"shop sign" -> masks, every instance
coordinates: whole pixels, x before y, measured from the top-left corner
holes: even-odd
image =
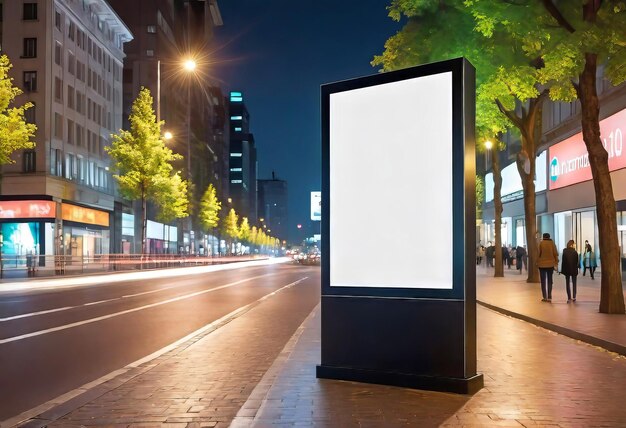
[[[108,227],[109,225],[109,213],[104,211],[87,208],[64,203],[62,205],[62,219],[64,220],[82,223],[98,225]]]
[[[311,221],[321,221],[321,191],[315,191],[311,193]]]
[[[56,203],[53,201],[26,200],[24,201],[0,201],[0,219],[25,218],[55,218],[56,214]]]
[[[587,151],[581,132],[571,137],[549,148],[549,188],[552,190],[593,179]],[[626,151],[623,145],[623,134],[626,130],[626,109],[599,122],[602,141],[609,157],[608,164],[610,172],[626,167]]]

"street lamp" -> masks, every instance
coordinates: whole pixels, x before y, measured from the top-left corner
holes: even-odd
[[[191,118],[191,85],[192,81],[191,76],[189,76],[187,90],[187,179],[191,181]],[[196,62],[192,59],[187,59],[183,65],[184,70],[190,73],[194,73],[196,66]]]
[[[173,138],[173,134],[171,132],[167,131],[164,134],[164,139],[167,140],[171,140]]]
[[[486,158],[487,164],[490,160],[490,153],[493,146],[493,144],[490,140],[486,140],[484,143],[484,146],[486,150]]]

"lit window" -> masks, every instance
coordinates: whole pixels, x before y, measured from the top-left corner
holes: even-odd
[[[234,152],[229,154],[231,155],[229,156],[234,157],[242,157],[242,153],[238,153]]]
[[[230,119],[233,120],[242,120],[242,116],[231,116]]]
[[[242,168],[230,168],[230,171],[233,172],[241,172],[242,170]]]
[[[241,184],[242,182],[242,180],[231,180],[231,183],[234,184]]]
[[[234,128],[235,132],[241,132],[242,130],[242,128],[240,127],[236,127]]]
[[[147,32],[150,33],[154,33],[152,34],[156,33],[156,25],[148,25],[147,28]]]
[[[243,97],[241,92],[230,92],[230,101],[233,102],[241,102],[243,101]]]

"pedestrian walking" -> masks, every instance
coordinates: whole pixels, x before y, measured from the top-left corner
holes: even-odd
[[[539,245],[539,247],[537,263],[540,273],[542,296],[543,296],[542,301],[551,302],[552,297],[553,277],[553,272],[558,269],[558,263],[559,259],[558,255],[558,251],[554,243],[550,238],[550,233],[544,233],[543,238]]]
[[[563,250],[562,257],[561,273],[565,276],[567,299],[568,297],[567,303],[576,302],[577,286],[577,278],[579,267],[579,255],[575,248],[575,243],[573,240],[569,240],[565,249]],[[572,290],[570,290],[570,278],[572,285]]]
[[[506,265],[507,265],[510,270],[511,263],[510,254],[507,247],[504,244],[502,247],[502,260],[503,266]]]
[[[479,244],[476,249],[476,264],[480,266],[482,263],[483,258],[485,254],[485,248],[482,244],[482,241],[480,241]]]
[[[490,241],[486,250],[487,267],[494,267],[493,260],[495,256],[495,247]]]
[[[518,245],[516,249],[516,265],[517,269],[521,272],[519,273],[522,274],[522,269],[524,262],[524,258],[526,254],[526,249],[522,246]]]
[[[584,277],[588,268],[589,270],[592,281],[594,279],[594,275],[597,265],[595,253],[594,253],[590,244],[586,240],[586,244],[583,256],[583,275]]]

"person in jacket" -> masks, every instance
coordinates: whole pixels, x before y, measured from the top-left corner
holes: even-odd
[[[561,273],[565,276],[567,297],[568,297],[567,303],[575,302],[576,300],[577,285],[576,287],[579,264],[579,255],[575,249],[575,243],[573,240],[569,240],[565,249],[563,250],[562,257]],[[571,293],[570,286],[570,278],[572,283],[572,288],[573,294]]]
[[[537,263],[540,273],[542,296],[543,296],[542,301],[551,302],[552,297],[553,275],[554,270],[558,269],[558,263],[559,259],[558,255],[558,251],[554,243],[550,238],[550,233],[544,233],[543,238],[539,245]]]
[[[583,275],[584,277],[588,268],[589,270],[592,281],[594,279],[594,275],[597,265],[595,253],[593,251],[591,246],[587,241],[585,248],[583,256]]]
[[[526,255],[526,250],[523,246],[519,245],[518,245],[516,249],[516,265],[517,269],[521,272],[519,273],[522,274],[522,270],[524,258]]]

